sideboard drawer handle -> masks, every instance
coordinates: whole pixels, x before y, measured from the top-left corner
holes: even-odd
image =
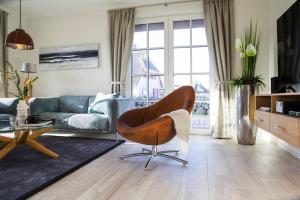
[[[259,119],[260,122],[264,122],[264,120],[260,118]]]

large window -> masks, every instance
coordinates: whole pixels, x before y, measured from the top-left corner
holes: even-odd
[[[210,108],[209,99],[209,57],[205,31],[204,24],[204,20],[200,19],[196,19],[194,20],[189,20],[173,21],[173,58],[174,74],[173,83],[175,89],[181,86],[186,85],[192,85],[196,92],[196,102],[193,111],[192,125],[192,129],[210,129],[210,121],[209,112]]]
[[[164,55],[165,51],[164,38],[164,22],[159,22],[157,23],[139,24],[135,26],[134,40],[133,44],[133,48],[131,60],[131,95],[135,102],[136,107],[142,107],[148,105],[157,101],[163,97],[164,91],[164,70],[165,66],[164,62],[165,60]]]
[[[193,110],[192,123],[191,125],[193,130],[201,130],[210,128],[210,123],[209,112],[210,108],[209,99],[209,57],[204,25],[204,21],[198,18],[179,20],[171,20],[170,18],[148,23],[139,23],[135,25],[134,40],[131,61],[131,97],[134,99],[136,107],[143,107],[156,102],[174,89],[184,85],[192,85],[196,92],[196,102]]]

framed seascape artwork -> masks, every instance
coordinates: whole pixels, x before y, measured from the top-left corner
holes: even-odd
[[[57,70],[74,69],[97,68],[99,67],[99,57],[100,51],[99,44],[95,43],[95,44],[80,45],[70,46],[59,47],[39,48],[39,64],[40,70]]]

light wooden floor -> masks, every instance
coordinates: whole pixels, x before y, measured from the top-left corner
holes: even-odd
[[[150,165],[150,170],[144,170],[145,158],[134,158],[124,161],[117,159],[119,155],[140,151],[141,145],[129,143],[124,144],[118,147],[68,176],[45,189],[31,198],[31,200],[48,200],[52,199],[67,200],[79,199],[84,200],[101,199],[128,200],[140,200],[144,199],[163,200],[167,199],[174,200],[180,199],[201,200],[209,199],[224,200],[230,199],[237,200],[260,199],[265,200],[269,199],[292,200],[300,199],[300,161],[291,155],[270,142],[259,142],[254,146],[245,146],[237,145],[235,141],[225,140],[215,140],[208,137],[200,136],[192,136],[189,155],[187,156],[190,163],[186,168],[174,161],[166,160],[162,158],[155,159]],[[170,144],[162,146],[163,149],[174,148],[176,141]],[[178,157],[185,157],[181,153]]]

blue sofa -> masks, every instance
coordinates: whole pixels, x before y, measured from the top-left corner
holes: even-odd
[[[18,102],[18,98],[0,98],[0,121],[5,120],[9,120],[10,115],[11,116],[15,116],[17,113],[17,105],[19,101]]]
[[[40,115],[43,120],[48,120],[55,119],[56,123],[56,127],[59,129],[70,129],[112,132],[116,132],[116,123],[117,119],[121,114],[130,109],[133,108],[133,102],[128,98],[120,98],[112,96],[101,100],[97,99],[96,96],[60,96],[62,97],[48,98],[31,98],[29,102],[29,115]]]

